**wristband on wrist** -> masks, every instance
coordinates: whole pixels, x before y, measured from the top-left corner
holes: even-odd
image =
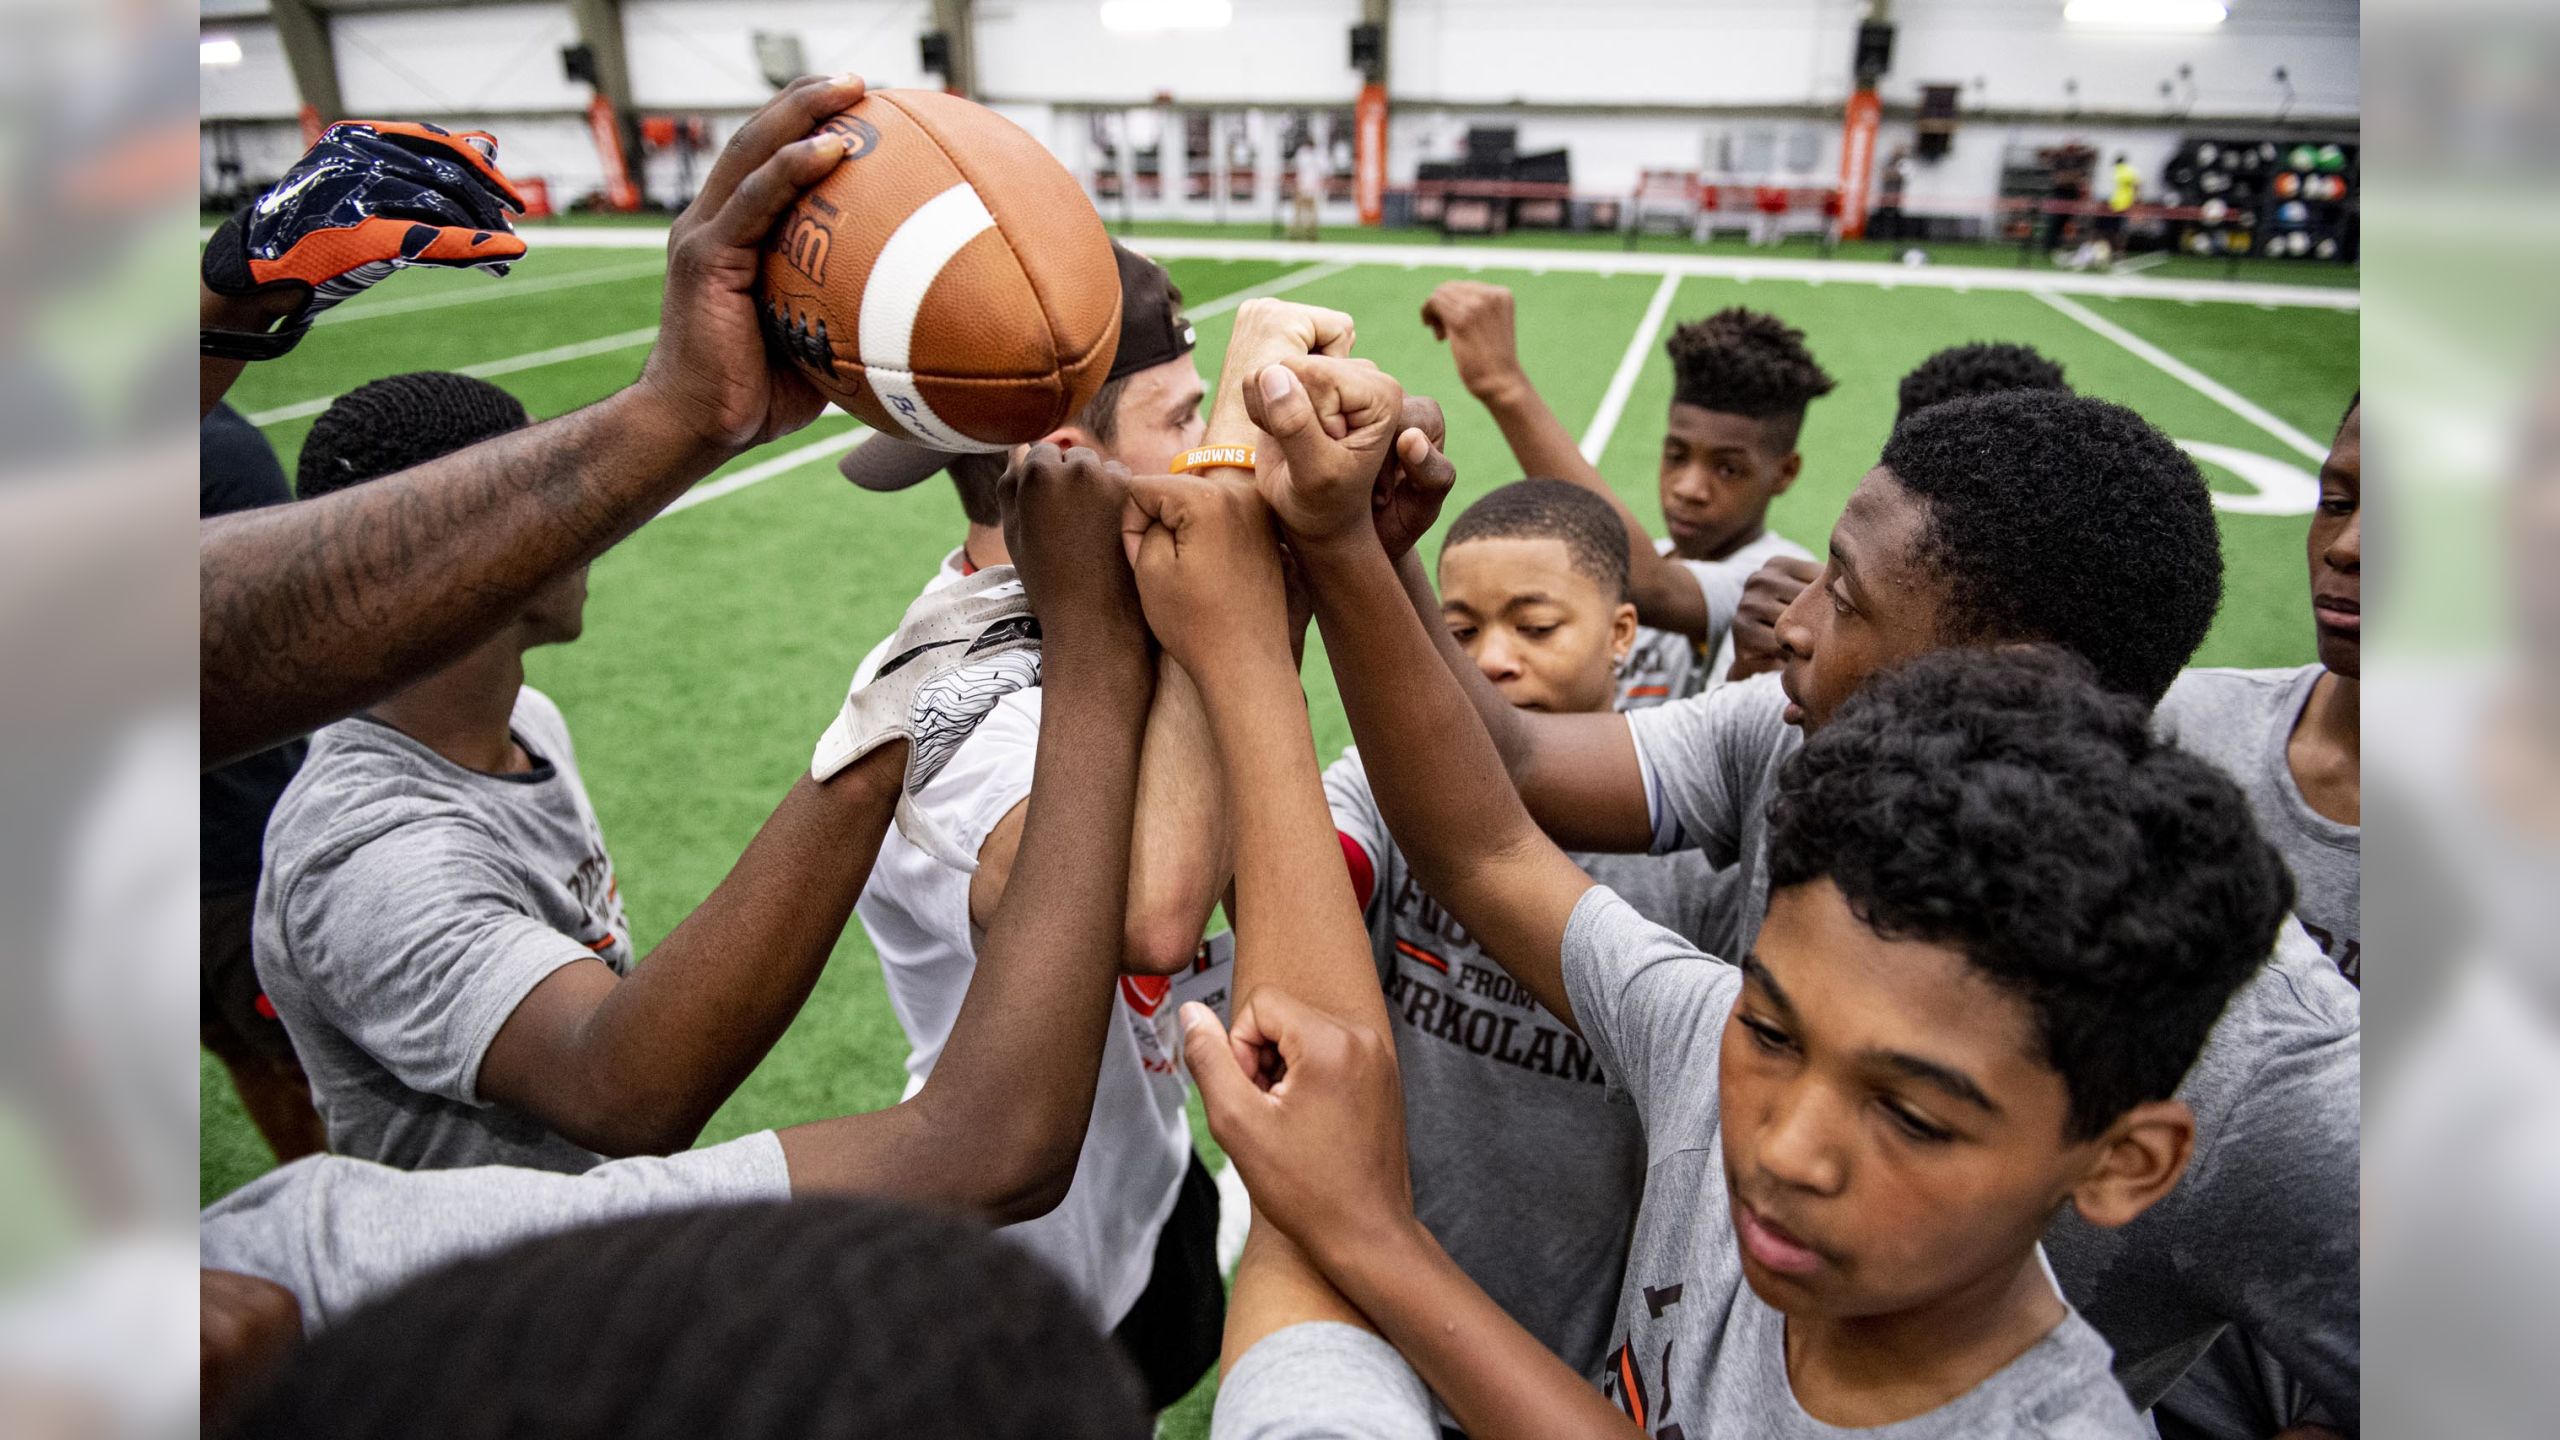
[[[307,326],[287,326],[271,332],[258,333],[222,330],[208,327],[200,329],[200,354],[205,357],[247,361],[259,361],[277,358],[291,351],[307,332]]]
[[[1178,458],[1171,467],[1172,473],[1190,474],[1212,469],[1227,468],[1253,469],[1257,461],[1256,447],[1249,445],[1211,445],[1190,450]]]

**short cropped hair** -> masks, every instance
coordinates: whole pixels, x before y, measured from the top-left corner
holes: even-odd
[[[1809,402],[1831,392],[1836,383],[1805,347],[1803,333],[1772,315],[1734,306],[1676,328],[1666,345],[1674,371],[1674,402],[1766,421],[1770,439],[1784,450],[1793,450]]]
[[[1918,411],[1952,399],[2022,389],[2069,391],[2063,367],[2028,345],[2005,342],[1976,342],[1946,347],[1926,358],[1899,381],[1897,424]]]
[[[297,461],[296,493],[309,499],[434,460],[487,439],[525,427],[531,421],[522,403],[508,391],[487,381],[453,372],[414,372],[372,381],[338,397],[312,426]]]
[[[1001,526],[1002,518],[998,497],[998,483],[1007,468],[1008,458],[1004,452],[954,454],[945,469],[954,483],[966,519],[973,524],[983,526]]]
[[[2153,738],[2145,706],[2101,688],[2086,661],[2052,646],[1937,651],[1868,680],[1785,766],[1772,809],[1771,878],[1777,888],[1830,878],[1860,920],[1883,937],[1949,946],[2033,1011],[2042,1061],[2063,1076],[2069,1097],[2068,1140],[2089,1140],[2135,1105],[2172,1096],[2231,997],[2266,959],[2294,898],[2294,884],[2235,783],[2211,765]]]
[[[1549,538],[1563,543],[1574,568],[1594,581],[1612,603],[1625,600],[1629,586],[1628,534],[1617,512],[1607,500],[1583,487],[1558,479],[1530,478],[1504,485],[1478,499],[1457,516],[1443,542],[1443,550],[1472,541],[1499,538]]]
[[[538,1238],[425,1275],[318,1336],[260,1403],[240,1433],[373,1440],[412,1436],[610,1435],[629,1440],[771,1440],[808,1435],[1145,1440],[1151,1429],[1133,1367],[1051,1272],[969,1220],[877,1199],[817,1198],[659,1213]]]
[[[2193,462],[2175,443],[2129,409],[2065,392],[2024,390],[1953,400],[1915,414],[1893,431],[1879,461],[1929,512],[1922,560],[1948,582],[1959,641],[2052,641],[2084,657],[2109,688],[2155,705],[2203,641],[2218,610],[2224,577],[2219,532],[2207,483]]]

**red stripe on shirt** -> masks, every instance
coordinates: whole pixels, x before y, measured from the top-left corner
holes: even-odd
[[[1365,912],[1372,900],[1375,884],[1375,873],[1372,861],[1360,843],[1347,833],[1337,831],[1337,838],[1341,847],[1359,908]]]

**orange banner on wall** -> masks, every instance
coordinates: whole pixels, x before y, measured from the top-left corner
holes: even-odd
[[[1863,88],[1851,95],[1846,108],[1840,179],[1842,238],[1861,239],[1866,227],[1869,208],[1868,200],[1874,161],[1874,149],[1880,122],[1881,104],[1875,89]]]
[[[1373,82],[1364,86],[1357,100],[1355,115],[1355,195],[1360,223],[1371,227],[1382,223],[1387,161],[1387,97],[1384,85]]]
[[[589,110],[591,128],[603,169],[606,202],[612,210],[620,212],[636,211],[640,205],[640,195],[631,178],[618,121],[612,106],[605,96],[598,94],[592,98]]]

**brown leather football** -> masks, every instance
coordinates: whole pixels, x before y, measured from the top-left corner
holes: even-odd
[[[875,428],[948,452],[989,451],[1035,440],[1067,421],[1099,390],[1112,363],[1120,326],[1120,286],[1109,235],[1075,179],[1037,140],[990,109],[937,91],[877,91],[823,125],[846,138],[847,157],[787,213],[766,244],[760,310],[769,338],[833,401]]]

